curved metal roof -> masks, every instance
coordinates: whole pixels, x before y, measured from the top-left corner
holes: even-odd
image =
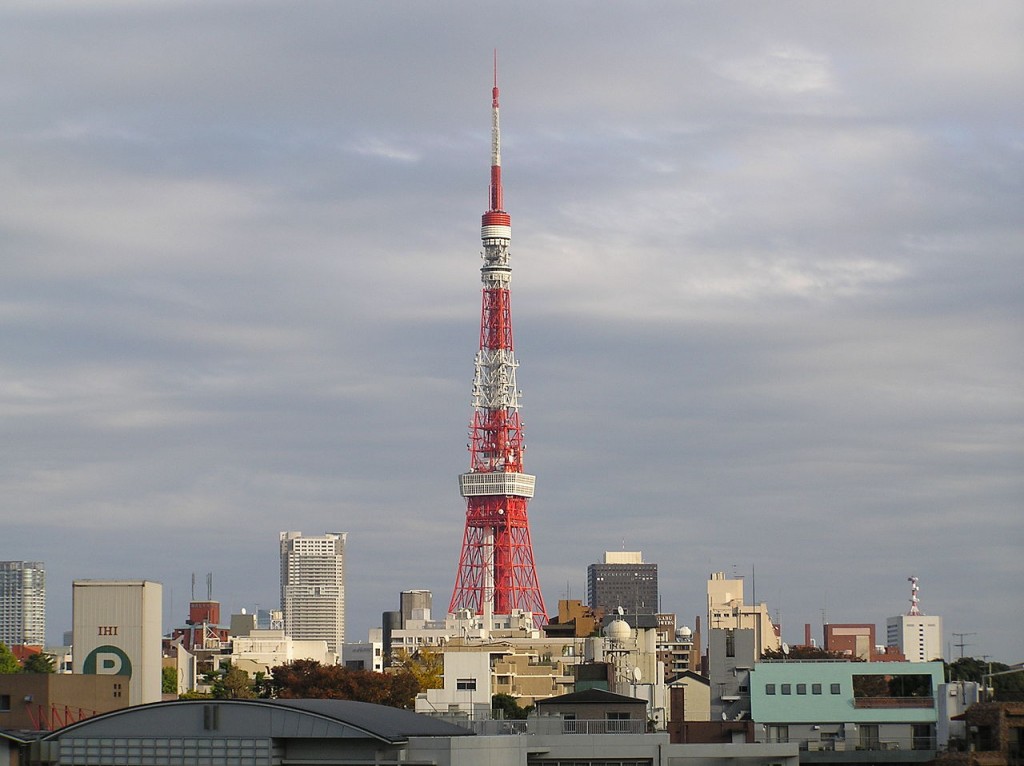
[[[44,739],[60,739],[65,737],[124,736],[127,731],[134,737],[187,736],[201,734],[209,735],[210,720],[216,720],[216,730],[220,736],[290,738],[369,738],[393,744],[407,741],[409,737],[445,737],[473,735],[472,731],[435,718],[392,707],[348,700],[316,699],[275,700],[265,699],[201,699],[197,700],[176,700],[136,706],[106,713],[72,724],[48,734]]]

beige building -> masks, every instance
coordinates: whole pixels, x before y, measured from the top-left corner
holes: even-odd
[[[747,605],[744,600],[744,582],[742,578],[727,579],[722,571],[711,574],[707,584],[708,616],[708,630],[719,629],[751,629],[755,631],[756,645],[760,651],[779,651],[781,647],[781,637],[779,628],[775,626],[768,613],[768,607],[764,602],[754,605]]]
[[[144,580],[78,580],[73,582],[73,673],[90,675],[113,675],[126,678],[132,704],[143,704],[161,701],[162,639],[162,587],[160,583]]]
[[[269,673],[272,668],[297,660],[307,659],[316,661],[325,665],[338,665],[339,658],[337,654],[329,649],[325,640],[296,640],[286,636],[284,630],[264,630],[252,629],[247,635],[231,637],[230,661],[233,667],[237,667],[245,671],[252,677],[258,672]]]

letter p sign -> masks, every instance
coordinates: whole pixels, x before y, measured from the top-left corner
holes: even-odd
[[[83,664],[83,674],[132,676],[132,671],[131,661],[124,651],[114,646],[106,645],[98,647],[88,654]]]

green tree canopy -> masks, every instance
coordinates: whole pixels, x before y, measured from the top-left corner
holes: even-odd
[[[492,710],[501,711],[501,717],[506,720],[517,720],[526,719],[535,706],[520,707],[516,699],[510,695],[503,693],[492,695]]]
[[[178,677],[177,668],[166,666],[161,670],[161,690],[163,694],[176,694],[178,691]]]
[[[23,665],[23,671],[27,673],[55,673],[55,664],[52,656],[40,652],[31,655],[27,657]]]
[[[211,691],[214,698],[221,699],[251,699],[257,696],[253,688],[253,684],[247,673],[239,668],[229,666],[214,680]]]
[[[22,668],[16,657],[11,651],[6,644],[0,641],[0,674],[11,674],[21,672]]]

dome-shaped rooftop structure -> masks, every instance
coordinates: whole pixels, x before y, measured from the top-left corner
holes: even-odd
[[[628,623],[622,619],[615,619],[606,626],[604,630],[605,637],[614,641],[623,641],[629,639],[632,634],[632,630]]]
[[[685,626],[681,626],[675,630],[675,635],[677,639],[688,639],[692,637],[692,631],[689,627]]]

